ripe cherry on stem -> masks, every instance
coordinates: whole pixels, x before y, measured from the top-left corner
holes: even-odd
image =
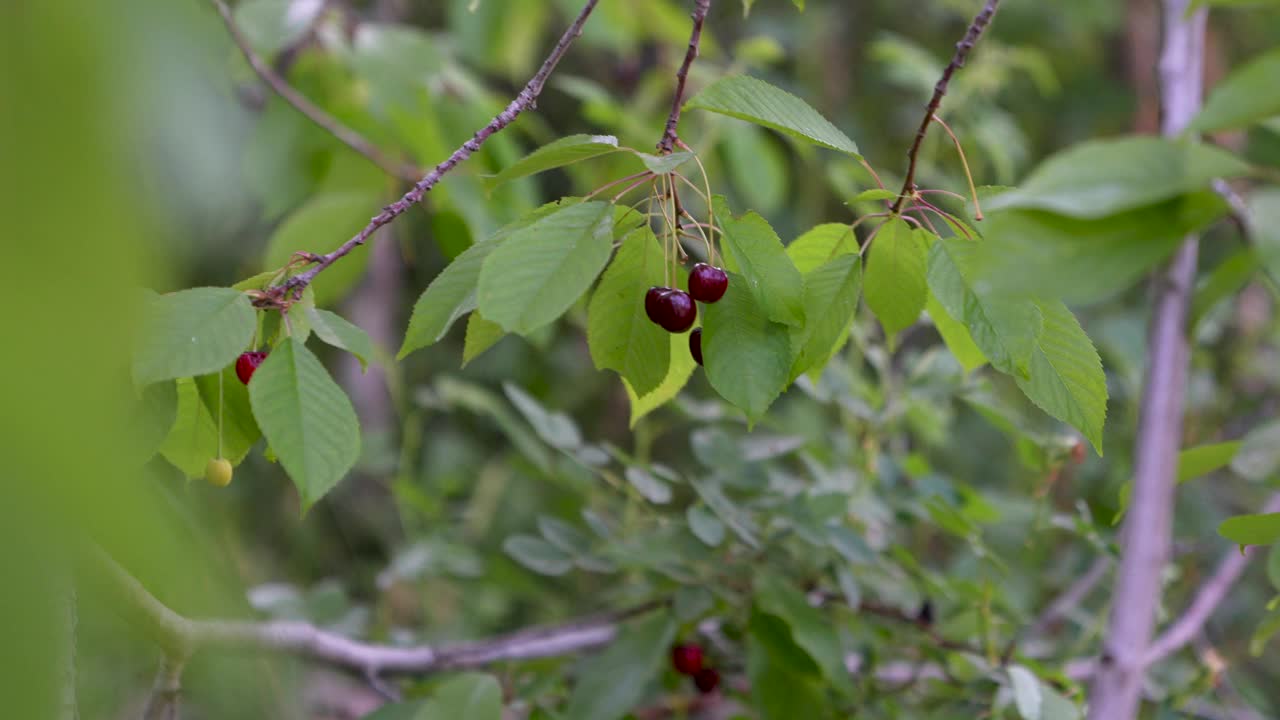
[[[703,694],[708,694],[716,690],[720,682],[720,674],[714,668],[703,668],[693,675],[693,680],[696,688]]]
[[[653,287],[646,293],[645,302],[646,313],[650,320],[672,333],[683,333],[691,327],[696,319],[696,307],[692,298],[686,292],[666,287]]]
[[[671,647],[671,660],[673,668],[679,673],[692,676],[702,670],[704,657],[702,648],[696,644],[682,644]]]
[[[690,272],[688,282],[689,294],[696,300],[706,303],[714,303],[723,297],[727,289],[729,281],[728,275],[723,269],[704,263],[697,263]]]
[[[691,355],[698,365],[703,365],[702,342],[702,328],[695,328],[689,336],[689,347]]]
[[[235,365],[235,371],[237,376],[243,384],[247,385],[256,370],[266,358],[268,353],[264,351],[249,351],[241,354],[237,359]]]

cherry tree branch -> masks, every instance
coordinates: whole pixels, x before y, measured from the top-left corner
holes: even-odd
[[[209,0],[220,15],[230,36],[258,77],[278,95],[313,123],[335,137],[350,148],[368,159],[389,175],[411,182],[421,177],[422,171],[412,164],[395,161],[384,154],[371,142],[316,105],[295,89],[262,58],[258,56],[234,20],[234,15],[224,0]]]
[[[167,695],[175,694],[182,665],[196,652],[203,649],[273,652],[290,654],[359,672],[369,679],[384,675],[415,675],[443,671],[481,668],[500,662],[563,656],[597,648],[612,641],[621,622],[661,607],[661,601],[565,623],[532,628],[484,640],[442,645],[392,646],[358,641],[304,622],[201,620],[186,618],[162,603],[111,557],[99,550],[91,558],[93,576],[115,599],[128,619],[141,628],[164,652],[166,659],[156,690]]]
[[[296,297],[322,271],[366,242],[373,233],[422,201],[426,194],[451,170],[475,153],[487,139],[509,125],[524,111],[533,108],[549,77],[576,38],[581,35],[583,26],[600,0],[587,0],[582,9],[560,38],[540,68],[507,107],[414,185],[401,199],[385,207],[357,234],[330,253],[310,256],[313,266],[269,291],[272,297],[281,301],[290,291]]]
[[[695,0],[694,9],[691,16],[693,24],[686,55],[676,74],[677,82],[672,104],[663,135],[657,146],[658,151],[663,154],[670,153],[678,137],[677,128],[684,100],[687,77],[691,66],[699,54],[700,42],[703,25],[710,8],[711,0]]]
[[[1137,712],[1161,588],[1161,577],[1170,549],[1177,454],[1180,444],[1188,364],[1187,311],[1197,266],[1198,242],[1195,236],[1188,237],[1156,280],[1156,298],[1149,337],[1148,364],[1135,450],[1135,469],[1130,507],[1121,534],[1122,552],[1103,651],[1090,693],[1089,720],[1130,720]],[[1165,39],[1160,65],[1163,93],[1163,134],[1177,136],[1196,113],[1201,103],[1206,11],[1202,8],[1187,16],[1188,0],[1164,0]]]
[[[957,43],[955,53],[935,86],[932,96],[908,154],[909,164],[901,192],[891,208],[892,213],[899,213],[907,197],[916,190],[915,179],[919,153],[924,139],[946,93],[953,74],[964,65],[970,52],[991,21],[999,4],[999,0],[987,0],[983,8],[974,18],[961,41]]]

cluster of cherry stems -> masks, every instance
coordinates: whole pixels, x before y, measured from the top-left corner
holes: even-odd
[[[729,279],[727,274],[723,269],[704,263],[697,263],[689,273],[688,292],[668,287],[655,286],[649,289],[644,299],[646,314],[651,321],[670,332],[678,334],[687,331],[695,322],[697,313],[694,301],[714,303],[721,299],[727,290]],[[689,338],[689,346],[692,357],[699,365],[703,364],[701,341],[702,329],[694,329]]]

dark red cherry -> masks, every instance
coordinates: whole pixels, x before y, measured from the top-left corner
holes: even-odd
[[[667,287],[654,286],[647,291],[644,302],[646,313],[649,319],[656,324],[663,326],[661,301],[664,296],[675,290]]]
[[[672,290],[661,297],[658,302],[659,308],[659,317],[658,324],[670,332],[679,334],[686,331],[694,324],[697,315],[696,306],[689,294],[679,290]]]
[[[699,365],[703,365],[702,342],[702,328],[696,328],[690,333],[689,340],[689,346],[690,352],[693,358]]]
[[[693,677],[694,684],[701,693],[708,694],[716,690],[720,682],[720,674],[714,668],[703,668],[696,673]]]
[[[689,294],[696,300],[707,303],[715,303],[724,296],[728,286],[729,278],[726,272],[720,268],[704,263],[697,263],[690,272],[688,283]]]
[[[256,370],[266,358],[269,353],[260,351],[243,352],[237,359],[235,365],[235,371],[237,376],[243,384],[247,385]]]
[[[702,670],[703,660],[703,649],[697,644],[681,644],[671,648],[671,660],[673,668],[679,673],[692,676]]]

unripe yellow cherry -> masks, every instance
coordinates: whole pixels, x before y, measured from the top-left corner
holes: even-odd
[[[232,479],[233,471],[232,464],[226,459],[221,457],[212,459],[207,463],[205,473],[205,479],[211,484],[218,487],[225,487],[229,485]]]

